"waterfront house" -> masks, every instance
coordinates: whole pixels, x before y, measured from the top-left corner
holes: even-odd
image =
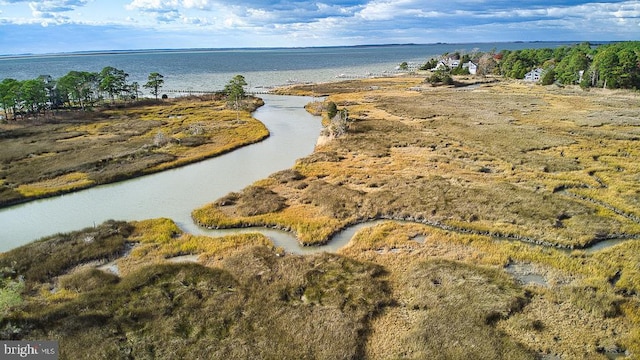
[[[437,70],[445,70],[452,69],[458,67],[460,63],[459,59],[449,58],[445,58],[447,59],[440,60],[434,69]]]
[[[541,79],[544,72],[545,71],[541,68],[537,68],[525,74],[524,80],[527,81],[533,82],[537,82]]]
[[[478,65],[474,63],[471,61],[468,62],[463,64],[462,67],[468,69],[469,73],[469,74],[474,75],[477,73]]]

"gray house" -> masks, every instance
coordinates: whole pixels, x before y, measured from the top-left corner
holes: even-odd
[[[524,78],[525,81],[536,82],[538,82],[542,77],[545,71],[541,68],[537,68],[527,73]]]

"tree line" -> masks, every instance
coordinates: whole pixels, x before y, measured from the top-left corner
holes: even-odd
[[[640,41],[630,41],[594,46],[587,42],[571,46],[564,46],[556,48],[550,48],[492,51],[485,53],[476,52],[462,55],[458,53],[442,55],[445,57],[456,57],[461,60],[456,68],[446,70],[453,75],[469,73],[462,65],[471,61],[477,65],[477,75],[501,75],[508,78],[523,79],[528,72],[537,68],[543,69],[542,84],[548,84],[557,83],[567,85],[579,85],[585,88],[594,87],[634,89],[640,89]],[[438,63],[438,59],[431,59],[420,68],[423,69],[435,69]]]
[[[58,109],[80,109],[85,110],[105,101],[113,103],[117,100],[137,100],[141,92],[140,84],[136,82],[128,82],[129,75],[125,71],[108,65],[99,72],[71,71],[62,77],[55,79],[48,75],[42,75],[36,78],[22,81],[10,78],[3,79],[0,83],[0,106],[3,110],[5,119],[15,119],[29,117],[37,117],[44,114],[49,110]],[[163,75],[153,72],[148,75],[148,81],[141,86],[147,89],[157,99],[164,82]]]

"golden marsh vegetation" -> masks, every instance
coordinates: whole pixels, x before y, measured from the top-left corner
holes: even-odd
[[[348,134],[317,148],[314,154],[298,161],[293,169],[277,174],[247,189],[194,212],[194,219],[207,226],[221,227],[251,224],[276,226],[293,229],[305,244],[325,243],[332,233],[347,224],[375,218],[409,219],[444,225],[456,229],[578,249],[607,238],[640,236],[640,188],[638,184],[639,131],[638,118],[640,107],[637,94],[626,92],[606,92],[551,88],[513,83],[488,84],[481,87],[441,88],[422,87],[420,79],[385,79],[340,83],[316,90],[330,94],[328,100],[348,109],[352,121]],[[242,212],[235,200],[256,199],[255,204],[273,202],[277,197],[282,205],[251,213]],[[317,229],[316,222],[320,222],[333,229]],[[255,187],[265,188],[257,195]]]
[[[248,111],[241,111],[240,117],[232,110],[228,109],[224,100],[192,97],[161,102],[145,102],[89,111],[61,111],[45,121],[24,120],[8,124],[0,124],[0,146],[3,150],[0,156],[0,206],[40,197],[49,196],[151,173],[205,159],[263,139],[270,134],[264,125],[250,116]],[[260,99],[247,100],[248,110],[253,110],[262,103]]]
[[[360,80],[295,88],[284,91],[309,94],[311,90],[327,95],[325,103],[331,101],[348,110],[351,123],[347,135],[322,143],[311,156],[299,160],[295,166],[193,212],[195,220],[209,227],[267,225],[294,231],[302,243],[312,245],[327,242],[332,234],[349,224],[379,218],[406,220],[423,224],[413,234],[427,234],[427,239],[435,238],[435,253],[413,243],[408,256],[389,253],[383,264],[390,272],[390,283],[398,286],[398,296],[406,296],[409,273],[413,273],[421,252],[430,261],[446,254],[450,260],[503,269],[523,265],[526,273],[549,276],[544,285],[525,290],[526,306],[506,315],[502,312],[493,329],[534,351],[575,359],[628,349],[637,354],[640,275],[637,250],[640,231],[640,168],[640,100],[638,94],[629,91],[585,90],[509,82],[434,89],[418,78]],[[439,351],[423,349],[430,328],[417,320],[403,325],[419,341],[411,358],[431,357]],[[629,242],[598,252],[559,250],[555,248],[578,249],[613,238],[630,238]],[[265,203],[277,201],[278,205],[258,213],[244,213],[238,204],[252,201]],[[392,237],[386,236],[371,251],[399,248]],[[345,249],[350,256],[379,263],[380,256],[365,256],[366,252]],[[460,342],[460,348],[447,356],[455,358],[471,349]],[[463,323],[459,334],[472,333],[469,323]],[[383,338],[388,336],[387,323],[380,323]],[[257,186],[269,199],[253,195]],[[387,358],[404,357],[398,352],[389,352]],[[434,316],[430,312],[417,313],[419,318]],[[416,333],[416,327],[425,327],[423,336]],[[390,310],[390,317],[407,316]],[[396,342],[397,351],[406,346]],[[479,326],[473,332],[486,332]],[[485,343],[474,337],[475,344]]]
[[[194,220],[209,227],[274,226],[294,232],[302,243],[311,245],[329,242],[332,234],[353,223],[382,218],[391,220],[363,229],[338,253],[302,256],[286,253],[260,234],[241,234],[215,238],[184,233],[168,218],[133,222],[108,222],[97,227],[50,237],[0,255],[5,284],[25,279],[20,301],[5,307],[0,324],[3,339],[60,339],[61,358],[81,358],[440,359],[605,359],[615,357],[637,358],[640,353],[640,212],[639,151],[640,100],[638,93],[535,86],[512,81],[457,88],[432,88],[416,77],[351,81],[285,90],[291,92],[317,91],[349,112],[350,124],[345,136],[324,140],[312,155],[299,160],[292,169],[283,170],[193,212]],[[589,246],[612,237],[629,239],[597,251]]]

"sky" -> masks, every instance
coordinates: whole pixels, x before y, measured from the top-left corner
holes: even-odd
[[[0,55],[83,51],[153,49],[330,46],[405,43],[453,43],[531,41],[603,41],[640,40],[640,0],[603,1],[545,0],[314,0],[91,0],[0,0]]]

